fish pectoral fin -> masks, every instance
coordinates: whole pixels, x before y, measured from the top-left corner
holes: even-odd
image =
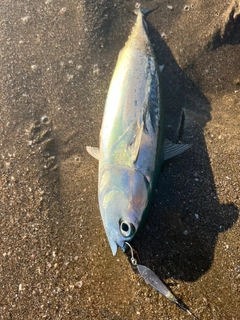
[[[130,144],[128,146],[128,151],[130,152],[131,158],[135,164],[135,161],[136,163],[139,154],[142,138],[144,127],[143,121],[142,124],[140,124],[134,137]]]
[[[99,160],[99,148],[95,147],[93,147],[87,146],[86,149],[89,154],[97,160]]]
[[[166,139],[165,141],[164,150],[164,160],[167,160],[182,153],[191,147],[191,145],[187,144],[175,144]]]

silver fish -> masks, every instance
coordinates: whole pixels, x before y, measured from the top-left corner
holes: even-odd
[[[88,152],[99,161],[98,199],[103,223],[113,255],[116,255],[118,246],[125,252],[127,242],[131,241],[138,231],[144,220],[149,207],[163,161],[185,151],[190,146],[181,144],[165,143],[165,131],[164,112],[161,89],[161,72],[156,60],[153,48],[147,34],[147,24],[144,18],[145,11],[138,6],[136,10],[137,19],[130,36],[124,47],[119,54],[118,60],[111,81],[106,101],[100,137],[100,148],[87,147]]]

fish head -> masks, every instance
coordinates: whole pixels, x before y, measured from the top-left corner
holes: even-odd
[[[99,183],[99,204],[102,218],[107,237],[113,254],[115,256],[119,246],[124,252],[127,247],[126,242],[131,242],[138,230],[142,222],[143,218],[148,202],[148,188],[149,190],[148,182],[141,173],[132,169],[118,167],[114,168],[112,167],[105,171],[102,176]]]
[[[112,189],[112,188],[107,190],[104,196],[103,203],[101,207],[103,222],[108,239],[112,252],[114,256],[116,255],[118,246],[125,252],[125,241],[131,241],[138,229],[138,225],[137,214],[133,209],[129,207],[129,201],[128,196],[120,189],[116,188]]]

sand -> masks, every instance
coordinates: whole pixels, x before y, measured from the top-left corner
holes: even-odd
[[[129,11],[134,5],[134,1],[98,1],[48,0],[42,1],[14,0],[2,0],[0,8],[1,29],[0,112],[0,319],[115,319],[190,319],[189,315],[172,304],[146,284],[131,266],[126,255],[120,250],[116,257],[112,256],[101,221],[97,197],[97,161],[86,154],[86,145],[98,146],[99,134],[107,91],[118,55],[126,40],[136,19]],[[152,269],[191,310],[198,318],[206,320],[240,320],[240,248],[239,244],[240,136],[240,20],[239,1],[200,1],[162,0],[159,8],[148,16],[150,38],[154,46],[159,64],[164,64],[163,81],[167,119],[167,137],[175,142],[181,113],[185,109],[184,127],[180,140],[193,145],[186,153],[165,162],[150,212],[145,225],[132,244],[138,250],[141,262]],[[151,7],[158,2],[147,1],[147,6]]]

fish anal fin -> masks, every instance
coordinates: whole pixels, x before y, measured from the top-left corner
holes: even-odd
[[[166,139],[165,141],[164,150],[164,160],[167,160],[184,152],[190,148],[192,146],[188,144],[175,144]]]
[[[93,147],[87,146],[86,149],[89,154],[97,160],[99,160],[99,148],[95,147]]]

